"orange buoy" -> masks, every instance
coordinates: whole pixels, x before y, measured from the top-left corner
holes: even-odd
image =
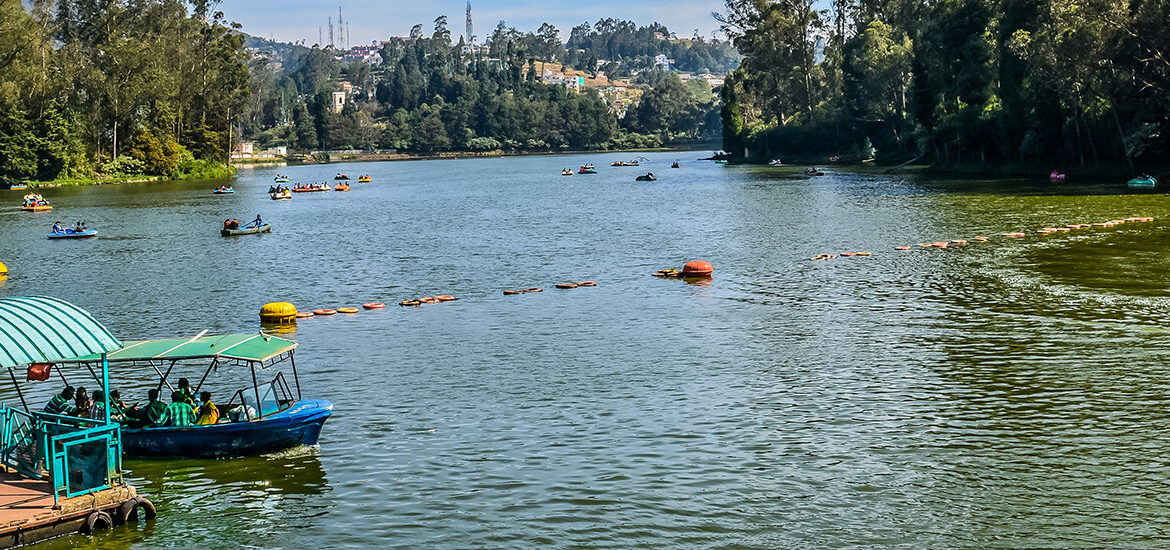
[[[522,292],[524,291],[512,290],[504,290],[503,293],[505,295],[516,295],[524,293]]]
[[[359,312],[358,308],[350,307],[340,307],[342,308],[337,308],[337,312],[342,313],[351,314],[355,314]]]
[[[401,306],[412,306],[416,307],[420,305],[420,302],[417,300],[406,300],[399,302],[400,307]]]
[[[361,306],[366,309],[378,309],[386,307],[384,303],[378,302],[373,302],[369,303],[365,303]]]
[[[932,243],[932,246],[938,248],[948,248],[948,242],[939,241],[937,242]]]
[[[314,315],[323,316],[333,315],[337,313],[337,311],[333,309],[318,309],[313,311]]]
[[[597,283],[593,281],[583,281],[576,284],[580,287],[596,287]]]
[[[576,288],[579,286],[575,283],[559,283],[554,286],[559,289],[571,289]]]
[[[309,318],[314,316],[314,313],[310,312],[299,312],[294,316],[297,318]]]
[[[911,250],[911,246],[898,246],[893,249],[901,251],[906,251]]]
[[[543,291],[543,289],[538,287],[529,287],[531,288],[527,288],[523,289],[523,292],[528,293],[538,293]]]
[[[709,262],[696,260],[685,264],[682,272],[684,277],[711,277],[713,272],[713,266]]]
[[[429,304],[440,303],[440,300],[435,297],[424,297],[416,300],[421,303]]]
[[[440,301],[442,302],[453,301],[457,299],[455,296],[449,295],[436,295],[435,298]]]

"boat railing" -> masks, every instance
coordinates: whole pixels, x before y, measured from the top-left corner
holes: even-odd
[[[280,411],[289,408],[295,400],[288,384],[282,372],[278,372],[270,382],[260,384],[254,388],[244,388],[236,391],[225,407],[225,411],[230,411],[242,406],[243,414],[248,422]],[[259,394],[260,404],[256,403],[256,394]]]
[[[0,409],[0,460],[7,466],[27,477],[34,479],[44,479],[47,473],[52,485],[55,504],[62,497],[69,498],[106,489],[122,482],[120,424],[98,424],[93,420],[76,418],[40,412],[31,413],[2,405]]]

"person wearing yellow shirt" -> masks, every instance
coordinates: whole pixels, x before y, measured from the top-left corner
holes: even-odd
[[[219,412],[217,408],[211,401],[211,393],[207,391],[200,392],[200,405],[198,409],[198,419],[196,424],[201,425],[212,425],[217,423],[219,419]]]

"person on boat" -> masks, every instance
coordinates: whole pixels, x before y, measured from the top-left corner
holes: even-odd
[[[155,388],[151,388],[148,392],[148,404],[134,415],[134,426],[142,428],[149,428],[162,426],[165,420],[166,404],[159,400],[159,389]]]
[[[63,226],[62,226],[60,221],[56,221],[52,227],[52,233],[56,234],[65,232]]]
[[[250,226],[259,227],[263,225],[263,221],[261,216],[262,215],[258,214],[255,219],[250,225]]]
[[[228,229],[239,229],[240,225],[239,221],[236,219],[232,219],[229,224]]]
[[[178,392],[183,393],[183,401],[193,406],[197,405],[196,404],[194,391],[190,387],[190,381],[186,378],[180,378],[178,382]]]
[[[87,412],[87,417],[91,419],[104,421],[106,420],[105,405],[104,403],[105,397],[103,390],[95,390],[93,393],[93,401]]]
[[[72,400],[75,394],[75,388],[68,384],[61,392],[53,396],[43,410],[46,413],[69,416],[73,413],[73,408],[70,404],[70,400]]]
[[[200,392],[200,405],[197,412],[198,419],[196,424],[201,425],[212,425],[218,423],[220,414],[217,408],[211,401],[211,393],[207,391]]]
[[[112,390],[110,393],[111,415],[111,421],[119,423],[125,423],[132,409],[125,404],[121,399],[119,390]]]
[[[83,417],[87,416],[90,408],[93,402],[85,387],[78,387],[75,393],[75,398],[74,413],[76,416]]]
[[[172,403],[166,407],[163,413],[163,420],[162,425],[170,427],[176,427],[191,426],[195,424],[196,420],[194,408],[190,404],[185,401],[184,394],[179,391],[174,391],[171,396],[172,398]]]
[[[274,186],[270,186],[269,193],[270,194],[278,192],[278,191],[277,187]]]
[[[231,224],[231,220],[229,219],[225,219],[224,224],[224,229],[230,229]]]

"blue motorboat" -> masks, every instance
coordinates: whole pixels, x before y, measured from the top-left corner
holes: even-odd
[[[225,186],[213,190],[213,194],[231,194],[235,193],[234,188]]]
[[[263,454],[306,445],[316,445],[323,425],[334,409],[331,402],[319,399],[303,399],[294,357],[296,342],[262,333],[196,337],[126,343],[122,348],[106,354],[112,379],[128,375],[134,370],[153,374],[164,394],[162,401],[170,404],[171,380],[183,373],[200,382],[190,388],[196,394],[209,387],[204,384],[213,373],[222,373],[229,367],[247,367],[251,372],[251,384],[232,393],[213,390],[212,396],[231,397],[226,401],[217,401],[218,422],[202,425],[151,427],[124,427],[121,432],[125,456],[133,457],[207,458]],[[294,386],[289,385],[282,370],[277,368],[273,377],[267,380],[257,379],[259,371],[273,372],[273,367],[288,362]],[[90,355],[64,360],[61,364],[84,364],[89,370],[100,361],[100,356]],[[210,364],[191,373],[184,366],[192,363]]]
[[[62,231],[48,234],[48,239],[68,239],[91,238],[97,236],[97,231],[94,229],[87,229],[80,231],[78,231],[73,228],[67,228]]]
[[[124,451],[128,456],[155,457],[224,457],[268,453],[304,445],[316,445],[323,425],[332,412],[333,404],[324,400],[303,400],[294,402],[289,407],[250,421],[245,418],[238,421],[187,427],[166,427],[142,429],[122,429],[122,440]]]

